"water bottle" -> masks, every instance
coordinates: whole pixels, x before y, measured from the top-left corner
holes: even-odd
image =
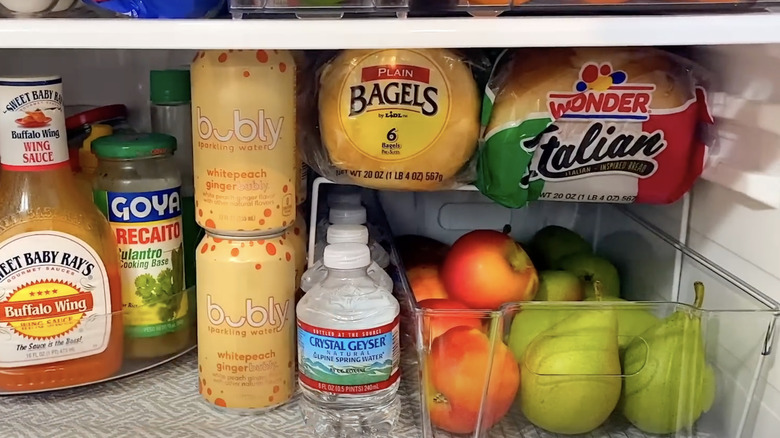
[[[360,205],[348,204],[335,204],[328,210],[328,219],[327,223],[318,225],[317,233],[318,239],[315,243],[314,258],[315,262],[321,259],[327,240],[322,236],[326,236],[328,227],[332,225],[367,225],[367,216],[365,207]],[[372,258],[382,269],[386,269],[390,263],[390,257],[386,250],[369,236],[369,247],[372,254]]]
[[[400,380],[399,305],[389,290],[379,284],[366,273],[371,262],[370,251],[366,245],[351,243],[340,243],[326,246],[323,262],[328,274],[306,294],[297,305],[299,386],[301,390],[300,406],[306,423],[317,437],[329,438],[388,437],[399,416],[401,406],[397,392]]]
[[[355,243],[367,245],[369,241],[369,236],[368,229],[362,225],[330,225],[327,231],[327,244],[350,243]],[[303,292],[307,292],[317,283],[323,280],[327,274],[327,270],[324,265],[320,254],[313,266],[304,273],[301,279],[300,288]],[[392,290],[393,286],[392,280],[388,274],[374,261],[375,252],[372,252],[372,262],[367,271],[368,275],[386,289]]]

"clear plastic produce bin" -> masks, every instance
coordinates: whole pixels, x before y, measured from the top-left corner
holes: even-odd
[[[230,12],[233,18],[238,19],[254,16],[258,17],[283,14],[293,14],[299,18],[339,18],[347,14],[358,14],[362,16],[393,16],[404,17],[408,10],[409,0],[229,0]]]
[[[389,268],[402,309],[402,341],[406,367],[413,366],[416,372],[404,374],[415,381],[419,395],[408,400],[420,405],[421,437],[541,437],[572,436],[553,433],[531,422],[523,413],[520,385],[537,385],[527,393],[529,410],[540,421],[538,411],[530,410],[535,396],[554,393],[555,385],[585,381],[607,393],[627,389],[641,391],[676,351],[676,378],[654,381],[653,385],[663,384],[668,398],[666,413],[682,418],[684,413],[707,408],[691,427],[660,435],[648,432],[652,424],[638,428],[621,415],[621,407],[586,410],[597,403],[583,404],[583,412],[557,411],[554,405],[546,417],[574,418],[603,415],[608,419],[574,435],[593,437],[749,437],[756,413],[771,357],[775,323],[780,313],[777,303],[680,243],[673,235],[685,229],[682,202],[659,210],[653,207],[541,202],[513,211],[494,204],[475,191],[416,193],[379,193],[363,190],[363,200],[369,212],[369,224],[389,236],[385,215],[396,236],[410,234],[426,236],[450,244],[467,231],[480,228],[501,229],[508,224],[516,241],[527,242],[538,229],[554,223],[575,230],[593,244],[596,253],[610,259],[620,271],[623,297],[635,302],[616,303],[568,302],[548,303],[532,302],[510,303],[495,311],[422,309],[417,305],[392,238],[376,239],[391,251],[394,264]],[[616,311],[649,312],[661,319],[677,313],[684,316],[686,336],[664,344],[661,336],[621,335],[619,343],[633,346],[633,361],[628,374],[621,363],[619,369],[572,372],[549,366],[550,357],[567,354],[590,341],[588,337],[576,331],[544,336],[531,335],[527,349],[544,341],[560,346],[552,349],[536,348],[542,359],[518,365],[510,347],[513,321],[520,315],[541,315],[564,311],[594,315],[597,322],[607,306]],[[478,330],[460,329],[462,336],[432,342],[443,322],[454,319]],[[314,219],[325,214],[317,195],[325,181],[319,180],[314,184]],[[694,281],[705,285],[703,307],[694,307]],[[564,400],[577,399],[577,387],[566,387],[566,397],[544,399],[565,407]],[[689,335],[699,322],[700,336]],[[703,363],[693,352],[699,350],[706,359]],[[587,362],[587,354],[570,360]],[[705,379],[715,382],[714,387],[700,382]],[[704,362],[711,371],[702,371]]]
[[[412,10],[447,12],[464,12],[476,16],[495,16],[509,12],[520,14],[540,13],[551,14],[564,14],[580,12],[585,13],[632,12],[655,12],[714,11],[731,11],[735,12],[774,5],[773,1],[763,0],[733,1],[703,0],[679,0],[675,1],[653,0],[516,0],[439,0],[430,1],[418,0],[412,3]]]
[[[109,381],[135,374],[164,364],[194,349],[196,344],[195,309],[195,288],[194,287],[180,293],[187,298],[188,308],[188,317],[183,319],[180,335],[174,342],[163,344],[156,348],[163,348],[164,352],[156,353],[147,350],[152,357],[147,357],[136,348],[136,358],[128,358],[124,352],[121,356],[121,365],[111,374],[92,379],[85,379],[84,375],[95,375],[99,374],[83,367],[75,368],[67,362],[57,362],[46,365],[34,374],[30,374],[23,368],[0,368],[0,396],[6,396],[71,388]],[[124,310],[107,315],[94,315],[74,321],[73,330],[67,334],[83,335],[96,330],[105,330],[109,339],[108,350],[118,345],[121,354],[124,342],[115,343],[124,339]],[[29,344],[25,345],[25,350],[37,355],[31,344],[40,345],[50,342],[57,342],[57,338],[28,338]],[[0,344],[11,342],[8,330],[12,330],[4,324],[0,328]],[[54,372],[63,374],[63,378],[57,377],[57,383],[49,383],[42,387],[40,382],[47,382],[44,376]],[[113,356],[100,357],[101,366],[113,360]],[[60,348],[65,349],[74,347],[63,342]],[[25,381],[37,382],[36,386],[26,386]],[[76,341],[80,338],[74,336]]]

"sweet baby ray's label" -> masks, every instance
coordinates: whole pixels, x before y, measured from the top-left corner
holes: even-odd
[[[66,138],[64,117],[62,111],[63,103],[61,78],[36,78],[0,79],[0,155],[3,169],[25,171],[45,170],[68,166],[68,152],[65,146]]]
[[[128,336],[137,338],[154,337],[177,331],[188,324],[187,314],[188,308],[187,295],[184,291],[181,206],[179,187],[147,192],[125,192],[95,191],[94,196],[95,202],[108,219],[115,234],[119,250],[120,271],[122,283],[125,332]]]
[[[240,51],[203,51],[198,53],[192,66],[192,93],[196,219],[201,226],[212,231],[255,233],[282,229],[292,223],[295,217],[298,165],[296,146],[296,75],[294,61],[288,53],[279,51]]]
[[[302,384],[320,391],[343,394],[363,394],[385,389],[397,382],[400,376],[399,363],[400,359],[399,332],[398,317],[392,323],[377,328],[360,330],[339,330],[315,327],[298,319],[299,378]]]
[[[47,231],[20,234],[0,243],[0,368],[36,365],[80,358],[104,352],[108,344],[112,320],[110,291],[105,267],[96,252],[84,242],[65,233]]]
[[[198,338],[198,359],[201,395],[209,402],[222,407],[242,409],[263,409],[284,403],[292,397],[294,390],[294,362],[295,358],[294,335],[295,257],[293,248],[283,235],[260,240],[229,240],[208,234],[198,246],[197,254]]]
[[[711,124],[712,120],[707,110],[704,89],[695,85],[688,91],[678,84],[673,96],[691,96],[674,107],[655,105],[654,93],[672,93],[667,90],[658,90],[654,83],[632,81],[626,72],[616,68],[609,62],[588,61],[581,66],[579,77],[568,90],[549,90],[542,108],[520,120],[504,120],[499,124],[490,121],[484,145],[480,152],[478,187],[483,193],[505,206],[520,207],[536,199],[580,202],[645,203],[670,203],[683,195],[702,171],[706,145],[697,138],[697,127],[700,123]],[[484,110],[488,120],[499,115],[492,113],[498,90],[488,90]]]

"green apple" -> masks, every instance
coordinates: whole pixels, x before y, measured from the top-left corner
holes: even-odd
[[[575,275],[567,271],[559,270],[548,270],[539,272],[539,286],[534,301],[579,301],[583,299],[583,285],[581,280]]]
[[[593,254],[579,253],[581,254],[573,254],[565,257],[558,262],[556,268],[570,272],[580,278],[584,284],[584,293],[585,297],[595,297],[593,282],[600,281],[602,285],[602,297],[620,297],[620,280],[617,270],[611,262],[604,258]]]
[[[588,242],[575,232],[563,227],[555,225],[551,225],[541,229],[534,235],[530,243],[531,251],[542,269],[554,268],[561,259],[572,254],[585,253],[592,253],[592,247]]]

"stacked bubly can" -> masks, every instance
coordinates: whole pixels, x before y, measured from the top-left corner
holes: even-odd
[[[193,117],[194,170],[196,215],[199,225],[208,232],[197,248],[199,376],[200,392],[207,401],[221,407],[249,411],[263,410],[283,404],[293,396],[295,385],[295,292],[305,264],[305,218],[296,212],[298,201],[304,201],[301,191],[301,164],[296,143],[296,63],[290,52],[271,50],[200,51],[194,59],[191,70]]]

